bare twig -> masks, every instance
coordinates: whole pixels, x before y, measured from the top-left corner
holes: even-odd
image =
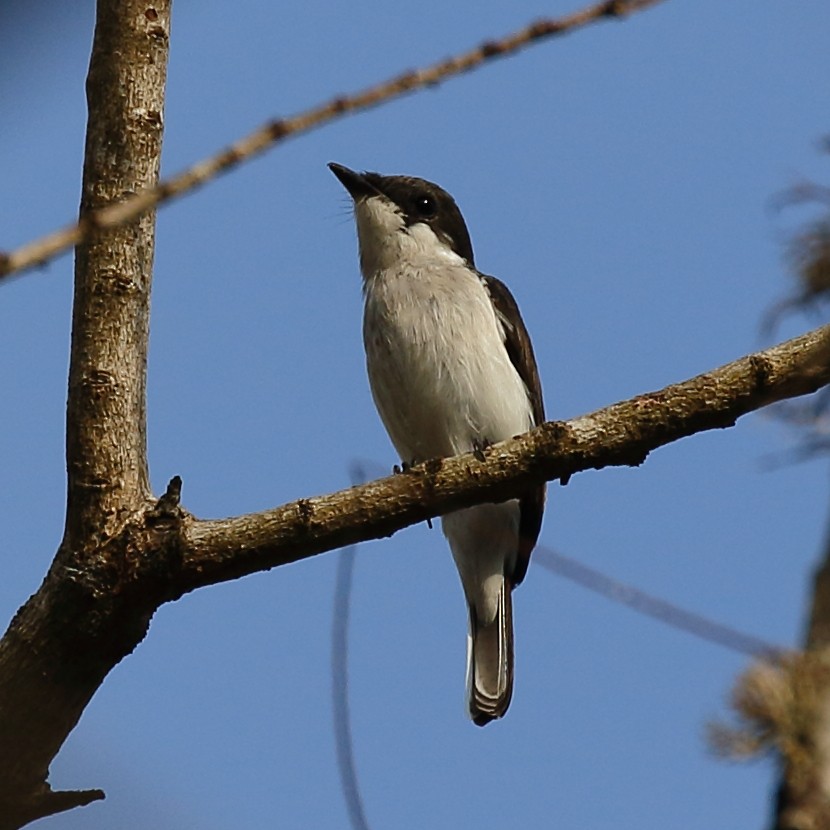
[[[337,565],[332,623],[331,679],[334,733],[338,768],[349,819],[353,830],[370,830],[363,803],[356,769],[349,700],[349,624],[352,582],[358,546],[354,545],[341,551]],[[364,484],[370,477],[362,464],[354,463],[351,467],[351,480],[354,485]]]
[[[608,18],[619,18],[665,1],[661,0],[604,0],[561,18],[540,20],[504,37],[487,41],[468,51],[418,70],[410,71],[351,95],[339,96],[291,117],[273,119],[228,147],[177,175],[130,197],[86,213],[77,224],[58,230],[10,252],[0,252],[0,279],[41,265],[80,242],[95,229],[116,227],[186,193],[287,139],[310,131],[341,117],[375,107],[390,100],[472,70],[489,61],[510,55],[527,46],[567,33]]]
[[[698,638],[748,656],[761,657],[776,655],[784,650],[760,639],[681,607],[617,580],[572,558],[540,545],[534,555],[534,560],[544,568],[612,601],[623,605],[637,612]]]
[[[595,593],[667,625],[711,643],[751,656],[772,659],[784,651],[755,637],[714,621],[614,579],[571,558],[540,545],[534,555],[535,561],[551,573],[568,579]],[[355,563],[358,551],[358,544],[342,550],[338,559],[334,596],[332,626],[332,651],[331,672],[334,731],[341,784],[352,830],[370,830],[363,804],[354,756],[354,743],[349,702],[348,668],[349,664],[349,611]],[[364,464],[352,464],[352,480],[354,484],[364,483],[370,476]],[[727,733],[727,727],[712,728],[713,741]],[[374,476],[381,467],[373,462]],[[728,731],[729,737],[736,733]]]
[[[357,550],[357,545],[343,549],[339,554],[337,566],[332,624],[332,640],[331,671],[333,718],[337,763],[344,797],[351,826],[355,830],[370,830],[360,790],[356,768],[349,699],[349,643],[348,630],[350,611],[351,589]]]
[[[763,657],[784,652],[783,648],[689,610],[616,579],[599,570],[590,567],[543,544],[538,544],[532,557],[535,563],[551,573],[575,583],[596,594],[683,632],[741,654],[753,657]],[[381,465],[372,461],[362,461],[352,464],[352,481],[356,484],[383,476],[385,471]]]

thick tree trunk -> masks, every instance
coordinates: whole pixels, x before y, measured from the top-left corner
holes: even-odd
[[[142,637],[142,626],[127,614],[129,632],[119,630],[111,606],[124,603],[111,594],[120,564],[107,549],[107,541],[117,536],[126,519],[148,502],[149,491],[145,443],[145,373],[155,214],[151,212],[117,229],[95,230],[77,250],[73,326],[67,414],[67,461],[68,493],[65,535],[57,557],[37,594],[19,611],[0,645],[0,828],[16,828],[36,818],[102,797],[100,791],[53,793],[46,782],[49,764],[108,671]],[[81,214],[157,183],[159,168],[171,0],[99,0],[87,88],[88,118]]]

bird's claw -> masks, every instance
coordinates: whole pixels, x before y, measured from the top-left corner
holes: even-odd
[[[486,460],[485,456],[485,452],[491,445],[493,443],[486,439],[476,439],[473,443],[473,447],[472,451],[475,457],[479,462],[483,462]]]

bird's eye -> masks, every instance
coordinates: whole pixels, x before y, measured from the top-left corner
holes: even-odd
[[[429,195],[423,194],[416,197],[415,204],[415,208],[419,216],[426,218],[431,218],[437,213],[437,206],[435,200]]]

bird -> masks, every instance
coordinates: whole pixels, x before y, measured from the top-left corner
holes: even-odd
[[[492,444],[524,433],[544,421],[544,407],[539,374],[530,338],[513,295],[504,283],[477,270],[468,228],[453,197],[438,185],[418,177],[355,171],[334,162],[327,165],[351,197],[357,232],[364,301],[363,336],[368,377],[374,403],[404,469],[428,461],[472,452],[479,456]],[[481,504],[442,515],[441,524],[458,570],[469,613],[466,678],[468,715],[480,727],[504,715],[512,699],[514,674],[512,592],[523,580],[541,528],[546,489],[544,484],[530,486],[517,497],[498,504]]]

